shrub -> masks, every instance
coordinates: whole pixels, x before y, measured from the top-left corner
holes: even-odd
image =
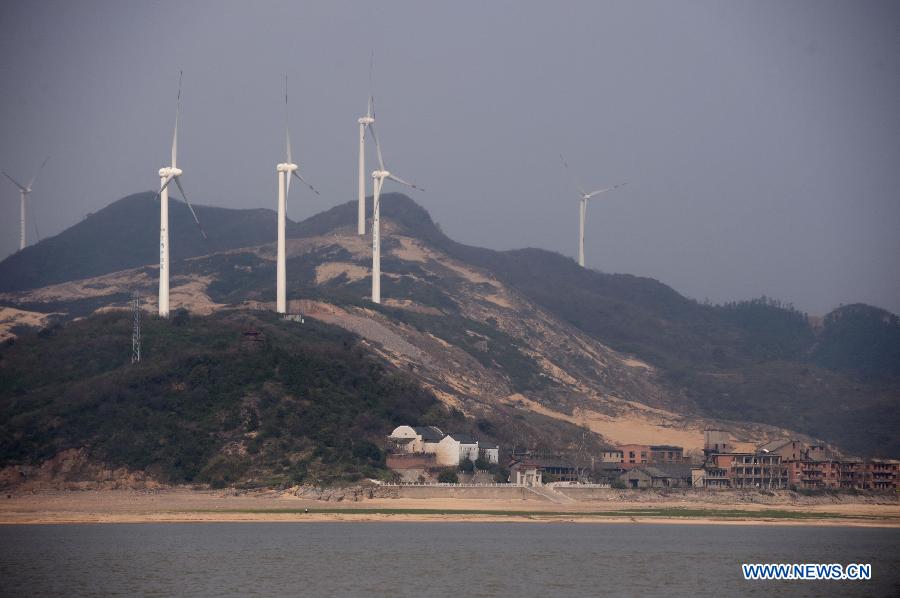
[[[438,482],[443,483],[459,483],[459,479],[456,471],[452,469],[443,469],[438,476]]]
[[[475,464],[469,459],[465,459],[459,463],[459,470],[466,473],[473,473],[475,469]]]

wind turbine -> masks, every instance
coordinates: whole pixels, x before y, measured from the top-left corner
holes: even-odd
[[[374,180],[373,199],[373,214],[372,253],[373,257],[372,280],[372,301],[377,304],[381,304],[380,277],[381,272],[380,263],[380,193],[385,179],[389,179],[419,191],[424,191],[424,189],[406,181],[389,172],[385,167],[380,146],[375,129],[374,124],[369,124],[376,147],[379,169],[372,172],[372,176]]]
[[[180,73],[175,122],[171,155],[171,165],[160,169],[158,173],[160,177],[160,190],[156,197],[160,202],[160,264],[159,297],[158,305],[160,317],[167,318],[169,314],[169,275],[170,261],[169,257],[168,210],[168,185],[174,180],[198,227],[204,239],[208,238],[200,223],[194,210],[187,198],[180,181],[183,171],[177,167],[177,148],[178,126],[180,111],[181,85],[182,72]]]
[[[627,182],[590,192],[585,192],[582,187],[575,185],[579,198],[579,255],[578,262],[581,267],[585,267],[584,247],[585,225],[587,202],[594,197],[624,186],[628,184]],[[562,155],[560,155],[561,160],[568,174],[568,166]]]
[[[375,122],[374,115],[374,98],[372,90],[372,74],[374,67],[374,53],[373,51],[370,66],[370,92],[368,102],[366,116],[358,118],[359,130],[359,149],[358,172],[358,235],[365,235],[365,133],[367,128],[372,128]]]
[[[28,196],[32,191],[33,184],[49,159],[49,155],[42,163],[38,170],[27,185],[22,185],[5,172],[2,173],[8,179],[20,190],[20,238],[19,251],[23,250],[26,246],[26,205]]]
[[[286,240],[285,236],[286,216],[286,203],[290,188],[291,176],[295,177],[306,185],[318,196],[319,192],[298,173],[298,165],[293,163],[288,123],[287,77],[285,77],[285,139],[286,161],[276,165],[276,169],[278,184],[278,216],[277,249],[276,294],[276,312],[282,314],[286,314]]]

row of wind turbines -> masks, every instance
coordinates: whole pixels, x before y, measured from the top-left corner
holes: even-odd
[[[366,235],[366,183],[365,166],[367,133],[371,135],[376,149],[377,168],[370,173],[373,183],[372,253],[372,277],[371,300],[377,304],[381,304],[380,198],[385,181],[389,180],[420,191],[425,189],[399,177],[386,168],[375,125],[374,96],[370,91],[366,115],[357,119],[359,127],[358,188],[358,235]],[[178,129],[181,105],[181,88],[182,78],[180,73],[170,164],[159,169],[160,189],[156,197],[160,204],[160,257],[158,311],[160,317],[168,318],[170,310],[169,186],[174,181],[203,238],[208,238],[193,207],[187,198],[181,180],[184,171],[177,164]],[[276,311],[280,314],[287,314],[286,245],[286,209],[292,178],[296,178],[318,196],[318,191],[298,172],[299,166],[293,162],[288,117],[287,79],[285,77],[285,161],[276,164],[277,190],[277,222]],[[628,183],[588,192],[576,185],[579,201],[579,265],[585,267],[584,244],[586,211],[588,200],[621,187]],[[26,246],[25,227],[26,203],[37,175],[27,185],[22,185],[4,172],[3,174],[19,188],[21,197],[20,238],[20,250]],[[567,173],[568,166],[564,158],[560,156]]]
[[[375,128],[374,105],[374,96],[370,93],[366,115],[358,119],[359,137],[358,234],[365,235],[366,214],[365,153],[366,133],[370,133],[375,143],[378,166],[371,174],[373,182],[372,257],[372,285],[371,298],[374,303],[381,303],[380,206],[380,194],[387,179],[417,190],[424,191],[421,187],[407,181],[387,170]],[[168,221],[169,184],[174,181],[190,211],[203,237],[207,236],[197,216],[184,191],[180,178],[184,171],[177,166],[177,148],[181,95],[181,79],[180,75],[171,156],[171,165],[159,169],[160,187],[157,199],[160,203],[160,270],[158,310],[160,317],[168,317],[170,309],[169,285],[170,271]],[[296,178],[318,196],[318,191],[298,172],[299,166],[293,162],[288,115],[287,81],[285,78],[285,161],[276,165],[277,189],[277,206],[276,313],[287,314],[286,239],[286,208],[292,178]]]

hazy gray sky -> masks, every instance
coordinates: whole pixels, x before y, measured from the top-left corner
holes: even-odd
[[[167,163],[179,69],[185,70],[179,160],[187,192],[196,203],[233,207],[275,207],[274,164],[283,158],[282,75],[289,74],[295,159],[323,197],[293,190],[288,213],[296,220],[355,197],[357,118],[365,111],[370,50],[375,49],[378,128],[389,168],[428,190],[415,195],[452,238],[497,249],[536,246],[576,255],[578,203],[558,160],[562,151],[582,185],[593,188],[628,181],[630,186],[589,205],[586,256],[592,268],[655,277],[690,297],[721,301],[769,294],[821,314],[841,303],[865,301],[900,313],[900,3],[871,1],[643,2],[179,2],[6,0],[0,5],[1,169],[27,180],[46,154],[52,156],[32,196],[41,235],[56,233],[124,195],[158,187],[157,169]],[[0,255],[18,247],[18,191],[4,179],[0,188]]]

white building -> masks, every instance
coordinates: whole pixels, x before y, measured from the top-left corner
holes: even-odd
[[[461,433],[453,433],[445,436],[437,445],[436,458],[437,464],[442,466],[455,467],[466,459],[473,461],[477,460],[479,455],[479,449],[478,442],[468,435]]]
[[[432,454],[437,453],[439,443],[445,436],[443,432],[438,428],[434,426],[422,426],[414,427],[405,425],[401,425],[394,429],[388,439],[393,444],[401,451],[407,453],[428,453]]]
[[[480,457],[485,461],[494,464],[499,464],[499,447],[498,445],[487,442],[478,441],[479,453]]]

